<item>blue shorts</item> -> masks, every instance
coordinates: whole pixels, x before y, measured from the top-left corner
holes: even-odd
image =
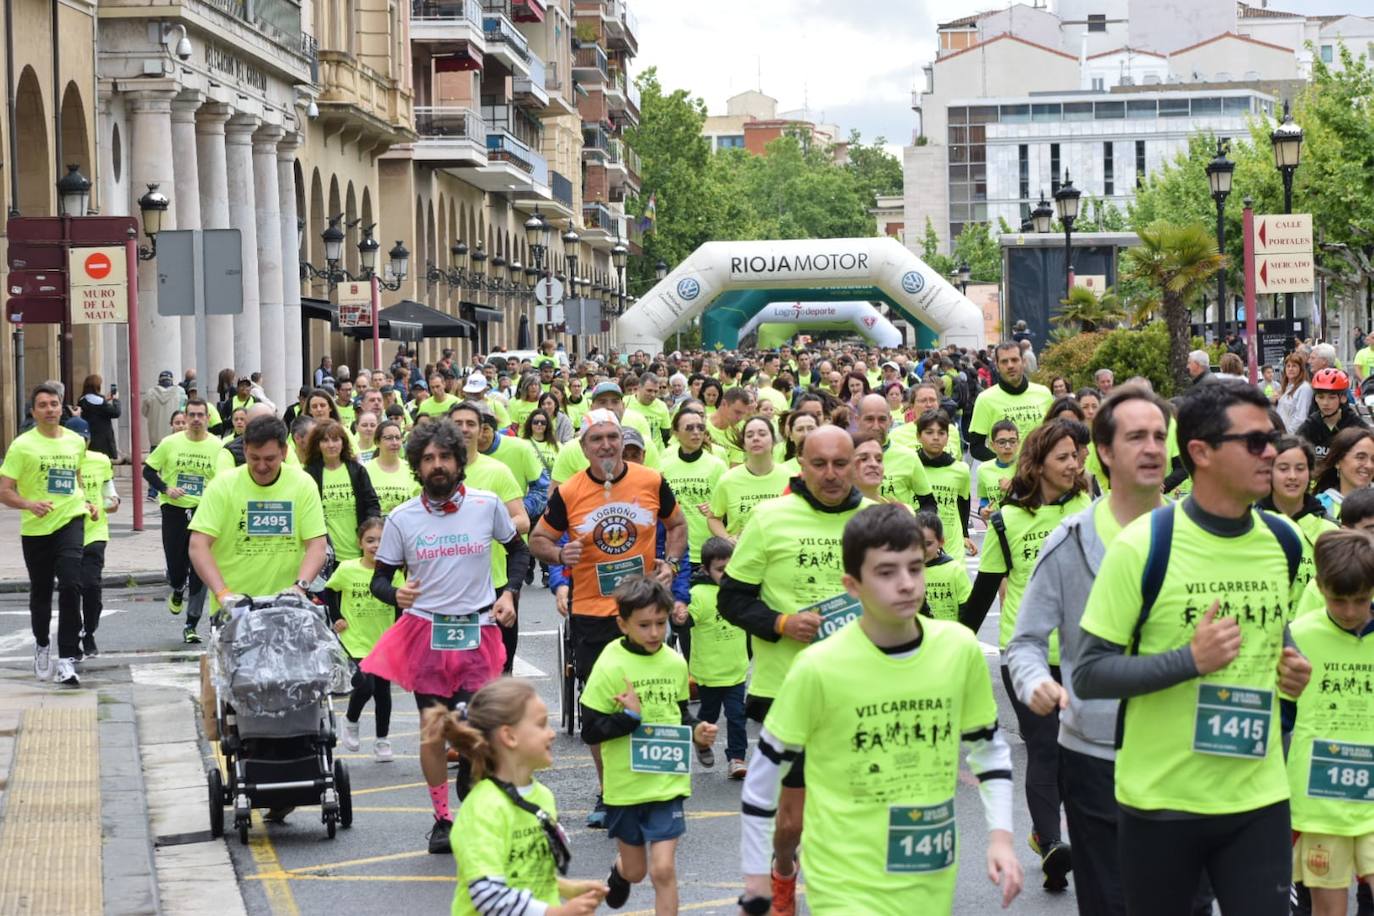
[[[670,800],[625,806],[607,805],[606,827],[609,836],[632,846],[638,846],[675,839],[685,833],[685,817],[683,809],[683,801],[681,797]]]

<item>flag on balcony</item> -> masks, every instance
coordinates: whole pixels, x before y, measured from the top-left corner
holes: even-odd
[[[650,194],[650,196],[644,210],[644,213],[640,221],[640,228],[641,232],[648,232],[653,230],[656,222],[656,192]]]

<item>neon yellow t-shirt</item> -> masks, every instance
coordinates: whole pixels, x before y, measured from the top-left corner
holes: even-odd
[[[556,484],[567,480],[579,472],[588,468],[589,463],[579,441],[571,440],[559,452],[552,474],[552,482]],[[661,458],[661,451],[651,439],[645,419],[641,415],[628,412],[622,417],[622,425],[638,430],[646,442],[644,466],[657,469]]]
[[[725,460],[728,466],[732,467],[744,463],[745,455],[737,440],[739,430],[737,425],[720,430],[709,416],[705,425],[709,440],[715,454]]]
[[[307,541],[327,534],[318,487],[313,479],[301,469],[283,465],[276,481],[266,487],[256,484],[247,465],[216,476],[207,488],[190,526],[191,531],[204,533],[215,539],[210,551],[226,585],[233,592],[249,595],[274,595],[292,586],[297,577]]]
[[[883,466],[884,474],[880,492],[885,499],[905,504],[914,508],[918,505],[918,498],[932,493],[929,477],[916,452],[911,449],[889,442],[884,448]]]
[[[958,621],[959,606],[971,595],[972,587],[965,562],[961,559],[944,554],[936,560],[925,566],[925,598],[932,618],[939,620]]]
[[[1361,379],[1369,377],[1372,367],[1374,367],[1374,348],[1366,346],[1358,351],[1354,358],[1354,365],[1358,368]]]
[[[543,465],[532,443],[522,438],[498,435],[493,439],[494,449],[485,454],[506,466],[511,472],[517,484],[521,487],[522,495],[528,491],[530,486],[538,480],[544,469]]]
[[[897,423],[894,417],[894,424],[888,436],[890,442],[901,445],[916,451],[920,450],[919,432],[915,422],[909,422]],[[951,423],[945,451],[957,460],[962,460],[963,454],[958,424]]]
[[[960,624],[922,618],[923,640],[918,652],[898,658],[878,650],[859,626],[849,625],[797,658],[765,720],[767,730],[785,744],[803,746],[807,758],[806,839],[801,855],[807,878],[807,902],[816,913],[950,913],[957,873],[954,813],[961,736],[994,726],[998,717],[989,673],[975,636]],[[888,869],[890,857],[900,856],[907,836],[907,856],[927,867],[922,870]],[[928,831],[894,829],[891,818],[907,814],[898,824],[935,823]],[[906,808],[925,808],[919,821]]]
[[[1015,395],[1007,393],[1000,385],[994,385],[978,393],[969,427],[970,434],[989,435],[993,425],[1000,420],[1008,419],[1015,423],[1022,440],[1034,429],[1043,422],[1047,411],[1053,402],[1053,397],[1046,386],[1031,382],[1025,391]]]
[[[670,430],[671,424],[670,412],[664,402],[656,398],[648,405],[643,404],[637,397],[631,397],[626,403],[626,413],[634,413],[644,418],[649,431],[646,437],[651,437],[653,444],[660,447],[664,445],[664,433]]]
[[[84,525],[84,538],[83,545],[109,540],[109,530],[108,515],[105,509],[103,492],[105,484],[113,480],[114,474],[110,458],[103,453],[88,449],[80,467],[81,480],[84,489],[86,502],[95,507],[97,512],[96,520],[92,520],[88,513]]]
[[[1251,530],[1236,537],[1219,537],[1196,526],[1176,503],[1170,561],[1156,601],[1141,632],[1140,655],[1162,654],[1189,644],[1199,620],[1215,599],[1221,602],[1220,614],[1237,620],[1243,633],[1239,656],[1220,671],[1127,701],[1123,737],[1116,764],[1116,797],[1120,803],[1144,810],[1168,809],[1206,815],[1248,811],[1289,798],[1279,731],[1276,669],[1283,644],[1283,630],[1300,589],[1289,585],[1287,557],[1267,525],[1254,515]],[[1084,631],[1118,645],[1130,646],[1141,608],[1141,581],[1152,535],[1149,514],[1128,524],[1107,549],[1081,621]],[[1269,728],[1258,735],[1260,757],[1221,756],[1194,750],[1195,735],[1210,742],[1214,725],[1206,707],[1198,706],[1205,687],[1210,700],[1263,698],[1267,690],[1271,702],[1258,710],[1269,713]]]
[[[1302,535],[1303,553],[1298,572],[1297,582],[1304,586],[1315,577],[1314,549],[1317,538],[1323,533],[1340,529],[1338,525],[1323,515],[1308,513],[1294,522]]]
[[[690,560],[694,563],[700,563],[701,547],[711,535],[706,517],[699,507],[709,503],[717,484],[726,472],[725,462],[705,450],[699,452],[694,460],[689,461],[682,459],[680,449],[673,447],[665,451],[660,464],[660,472],[672,491],[682,510],[687,523]]]
[[[165,436],[145,461],[169,487],[180,487],[186,494],[177,500],[169,499],[165,492],[158,496],[159,505],[171,505],[182,508],[193,508],[199,504],[200,496],[217,471],[217,463],[222,452],[229,457],[232,467],[232,456],[215,437],[208,435],[198,442],[191,441],[184,431]]]
[[[687,664],[679,654],[663,646],[652,655],[644,655],[626,648],[626,639],[608,644],[595,663],[581,697],[584,707],[609,715],[623,710],[614,698],[625,691],[627,679],[632,685],[641,703],[641,727],[659,725],[682,725],[679,703],[689,698]],[[689,797],[692,792],[689,768],[680,773],[631,772],[630,735],[603,742],[604,801],[608,805],[624,806]]]
[[[86,495],[79,479],[79,470],[87,449],[83,436],[64,427],[59,427],[57,436],[49,438],[36,427],[14,438],[0,465],[0,475],[15,480],[18,494],[26,500],[51,502],[51,510],[41,517],[26,510],[21,513],[21,536],[41,536],[55,533],[73,518],[86,513]]]
[[[467,486],[492,492],[504,503],[523,499],[525,494],[507,467],[499,461],[487,455],[480,454],[466,467],[464,481]],[[495,589],[502,589],[509,582],[506,570],[507,551],[502,544],[493,542],[491,546],[491,558],[492,584]]]
[[[720,478],[709,499],[710,511],[725,524],[727,532],[737,538],[748,524],[753,509],[761,502],[781,495],[790,479],[785,469],[775,464],[770,472],[761,476],[755,476],[745,464],[727,470]]]
[[[537,407],[537,401],[528,401],[521,398],[511,399],[507,407],[507,412],[511,422],[522,430],[525,420]]]
[[[347,467],[342,464],[334,469],[323,468],[321,502],[326,522],[326,529],[336,557],[339,561],[351,560],[362,556],[356,533],[358,524],[356,499]]]
[[[416,416],[432,416],[437,417],[447,414],[448,410],[460,402],[460,398],[447,394],[442,401],[432,394],[420,403],[416,411]]]
[[[951,544],[958,544],[962,541],[966,519],[960,519],[959,499],[967,503],[970,499],[970,469],[966,463],[956,460],[944,466],[927,464],[922,461],[944,530],[945,539]],[[961,549],[954,552],[961,553]]]
[[[349,626],[339,635],[340,641],[351,658],[360,659],[369,654],[381,636],[397,620],[397,609],[377,599],[369,590],[374,570],[364,566],[361,557],[342,562],[334,571],[326,582],[325,588],[340,593],[340,614]],[[399,569],[393,577],[393,584],[398,587],[404,584],[405,576]]]
[[[1006,494],[1001,490],[1000,481],[1012,479],[1015,472],[1015,462],[1004,465],[995,460],[980,463],[977,472],[977,484],[980,508],[984,499],[993,510],[999,508]]]
[[[458,876],[450,916],[479,916],[468,891],[469,883],[482,878],[499,878],[511,889],[530,892],[534,899],[551,907],[559,905],[556,869],[543,827],[535,816],[517,807],[493,781],[484,778],[472,788],[455,817],[450,836]],[[557,820],[554,796],[549,789],[536,780],[527,788],[519,789],[521,796]]]
[[[375,460],[364,465],[379,500],[382,516],[385,517],[400,504],[420,493],[420,486],[409,466],[403,460],[395,471],[388,471],[381,467],[380,463]]]
[[[701,582],[690,586],[689,612],[693,622],[691,633],[691,656],[689,662],[689,672],[699,685],[710,687],[729,687],[745,683],[749,665],[746,631],[720,617],[717,605],[718,587],[715,583]]]
[[[864,498],[835,511],[821,511],[812,507],[802,495],[795,493],[757,504],[727,566],[727,573],[738,581],[761,586],[761,598],[766,606],[778,614],[791,614],[843,594],[841,544],[844,526],[858,511],[875,503]],[[777,642],[753,639],[754,667],[748,693],[761,697],[774,697],[795,657],[806,645],[783,635]]]

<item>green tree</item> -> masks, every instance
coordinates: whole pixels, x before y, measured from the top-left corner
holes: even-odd
[[[923,261],[934,271],[943,276],[949,276],[957,266],[957,261],[949,256],[940,253],[940,244],[938,235],[930,218],[927,217],[921,243],[921,256]]]
[[[788,239],[861,237],[874,235],[875,228],[864,193],[853,173],[835,163],[830,149],[808,144],[804,146],[796,136],[783,136],[768,144],[763,157],[742,156],[734,160],[745,170],[745,182],[756,213],[768,237]]]
[[[1002,275],[1002,253],[1000,244],[989,223],[967,223],[954,243],[954,269],[963,264],[970,266],[970,281],[980,283],[1000,283]]]
[[[870,145],[863,144],[858,129],[850,132],[848,147],[848,160],[845,167],[854,177],[859,187],[865,195],[866,204],[871,207],[876,205],[876,198],[881,195],[894,195],[902,193],[904,185],[902,164],[885,149],[886,139],[880,136]]]
[[[1192,343],[1190,331],[1190,304],[1202,289],[1226,263],[1226,257],[1218,252],[1214,235],[1203,223],[1176,225],[1158,221],[1151,226],[1137,230],[1141,244],[1129,250],[1124,257],[1123,272],[1127,278],[1144,282],[1158,293],[1170,340],[1169,366],[1176,385],[1180,388],[1186,386],[1186,358]]]
[[[1059,300],[1062,307],[1050,321],[1065,327],[1075,327],[1083,333],[1088,333],[1098,330],[1100,326],[1112,326],[1124,319],[1125,315],[1114,293],[1109,290],[1099,296],[1091,290],[1084,287],[1077,286],[1070,290],[1067,298]]]

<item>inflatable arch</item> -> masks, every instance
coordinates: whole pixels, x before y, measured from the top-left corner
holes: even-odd
[[[616,340],[622,350],[642,349],[657,353],[671,333],[710,309],[702,323],[704,346],[736,347],[740,328],[771,301],[886,301],[908,320],[938,332],[941,342],[976,348],[983,345],[983,312],[897,240],[878,237],[853,239],[706,242],[616,320]]]
[[[903,341],[902,333],[867,301],[850,301],[849,302],[773,303],[766,306],[752,317],[738,332],[738,342],[758,328],[761,341],[764,335],[760,325],[788,325],[800,328],[851,329],[880,347],[893,348],[900,346]]]

